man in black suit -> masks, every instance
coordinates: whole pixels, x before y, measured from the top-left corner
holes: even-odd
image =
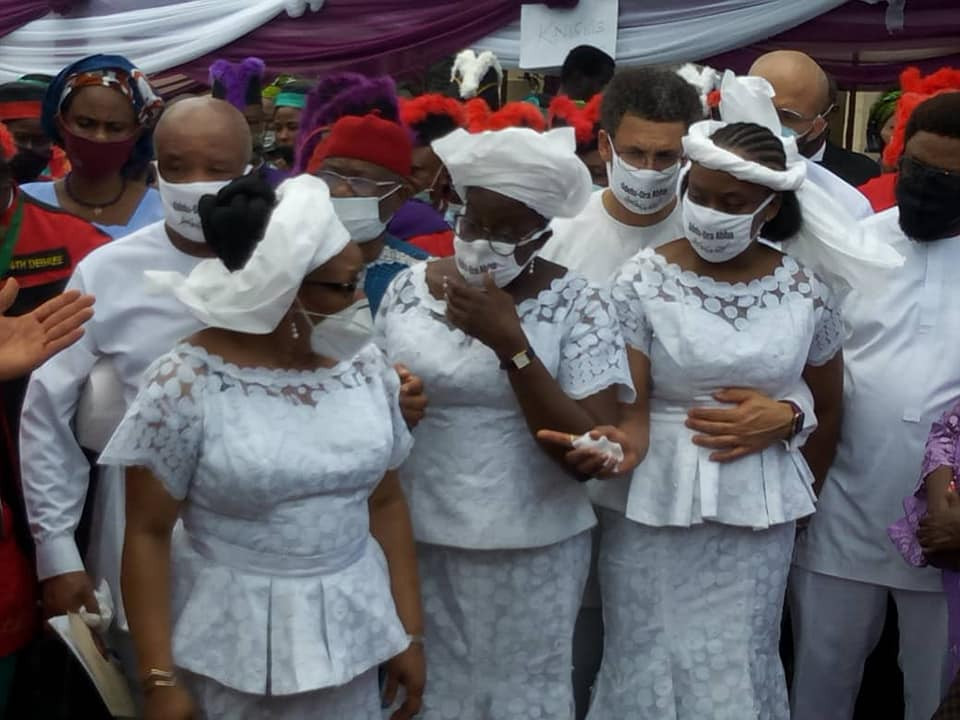
[[[776,94],[774,100],[785,130],[796,136],[798,148],[802,154],[826,168],[851,185],[858,186],[881,173],[879,165],[868,157],[837,146],[829,141],[829,117],[836,106],[836,86],[815,61],[804,53],[793,51],[775,51],[761,56],[751,67],[749,74],[766,78],[773,86]]]

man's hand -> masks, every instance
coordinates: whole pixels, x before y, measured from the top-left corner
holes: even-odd
[[[42,605],[44,618],[48,618],[79,611],[81,607],[85,607],[89,612],[99,614],[99,606],[94,594],[94,585],[88,574],[83,571],[77,571],[51,577],[42,582]]]
[[[789,404],[775,400],[755,390],[742,388],[723,389],[713,395],[718,402],[735,405],[728,408],[707,407],[691,408],[685,426],[699,433],[692,438],[693,444],[714,450],[709,459],[717,462],[729,462],[763,450],[772,445],[789,437],[794,417],[794,410]]]
[[[27,314],[17,317],[0,317],[0,380],[22,377],[41,365],[50,357],[80,339],[84,332],[82,325],[93,316],[94,298],[74,290],[58,295]],[[0,289],[0,314],[12,306],[20,289],[15,280],[9,279]]]

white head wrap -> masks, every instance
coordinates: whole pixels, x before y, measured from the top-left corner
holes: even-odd
[[[266,334],[273,331],[290,308],[305,276],[341,252],[349,240],[349,235],[334,213],[326,182],[309,175],[300,175],[281,184],[277,191],[277,203],[271,215],[263,238],[257,245],[244,267],[232,272],[218,259],[208,259],[200,262],[187,277],[175,272],[146,271],[145,276],[154,287],[171,291],[198,319],[208,326],[255,334]]]
[[[456,55],[451,72],[451,83],[459,78],[459,92],[462,99],[469,99],[475,97],[479,89],[480,83],[489,70],[492,69],[497,73],[498,79],[502,80],[503,71],[498,59],[495,54],[489,51],[483,51],[478,55],[471,49],[466,49]]]
[[[708,120],[693,124],[682,141],[685,154],[690,160],[711,169],[725,172],[741,180],[764,186],[777,191],[796,191],[803,185],[806,174],[806,165],[800,157],[788,158],[786,170],[779,171],[744,158],[733,152],[716,146],[711,138],[713,134],[730,123]]]
[[[570,126],[542,133],[526,128],[515,128],[471,134],[461,128],[435,142],[431,145],[449,172],[458,194],[465,200],[467,187],[485,188],[521,202],[548,219],[575,217],[586,205],[592,192],[592,182],[589,171],[576,154],[575,132]]]
[[[851,290],[869,291],[878,287],[875,273],[901,266],[905,259],[892,247],[864,234],[860,225],[850,213],[813,182],[805,182],[807,161],[798,153],[795,138],[782,138],[782,127],[773,102],[774,90],[767,80],[756,77],[738,77],[728,70],[722,80],[720,111],[724,122],[706,121],[693,125],[683,143],[687,158],[709,168],[726,172],[741,180],[758,184],[777,191],[795,191],[803,214],[802,228],[784,250],[814,270],[841,298]],[[783,145],[786,157],[786,171],[776,171],[715,146],[710,137],[718,130],[734,122],[748,122],[767,127]]]

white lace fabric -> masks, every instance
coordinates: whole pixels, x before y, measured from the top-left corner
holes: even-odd
[[[629,262],[615,281],[613,295],[628,343],[650,357],[652,377],[650,451],[629,483],[608,483],[595,489],[595,499],[603,506],[626,512],[629,518],[653,526],[687,526],[707,521],[761,528],[790,521],[814,512],[811,472],[798,451],[788,451],[781,443],[731,463],[718,464],[709,460],[710,451],[691,444],[692,432],[683,425],[689,407],[717,404],[711,394],[723,388],[750,387],[773,397],[783,397],[800,381],[805,366],[826,364],[839,351],[843,336],[842,320],[827,286],[787,254],[772,275],[746,283],[723,283],[685,271],[648,249]]]
[[[545,546],[574,536],[596,523],[585,488],[551,459],[532,437],[507,375],[491,349],[452,326],[445,318],[446,304],[430,295],[425,279],[426,263],[399,274],[386,294],[377,317],[376,338],[392,363],[403,363],[423,379],[431,403],[425,417],[416,430],[417,446],[400,470],[418,541],[471,549],[508,549]],[[533,298],[518,303],[517,311],[530,346],[567,395],[575,399],[587,398],[609,387],[617,387],[622,400],[631,402],[634,395],[623,341],[615,311],[606,292],[570,272]]]
[[[399,379],[380,351],[371,345],[351,360],[329,369],[307,372],[237,367],[194,346],[182,344],[150,366],[143,387],[100,459],[104,465],[146,466],[182,504],[183,533],[175,533],[173,548],[173,646],[176,665],[245,693],[285,695],[341,685],[402,650],[408,643],[393,602],[385,559],[379,545],[370,538],[367,500],[387,470],[403,462],[413,443],[398,407]]]

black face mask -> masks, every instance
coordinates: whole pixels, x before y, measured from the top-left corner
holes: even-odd
[[[929,166],[909,157],[903,157],[896,189],[896,196],[899,208],[899,221],[901,229],[909,238],[920,241],[931,241],[960,234],[960,173],[952,172]]]
[[[38,153],[29,148],[18,148],[18,152],[10,159],[9,164],[14,180],[19,184],[35,181],[50,162],[50,153]]]

